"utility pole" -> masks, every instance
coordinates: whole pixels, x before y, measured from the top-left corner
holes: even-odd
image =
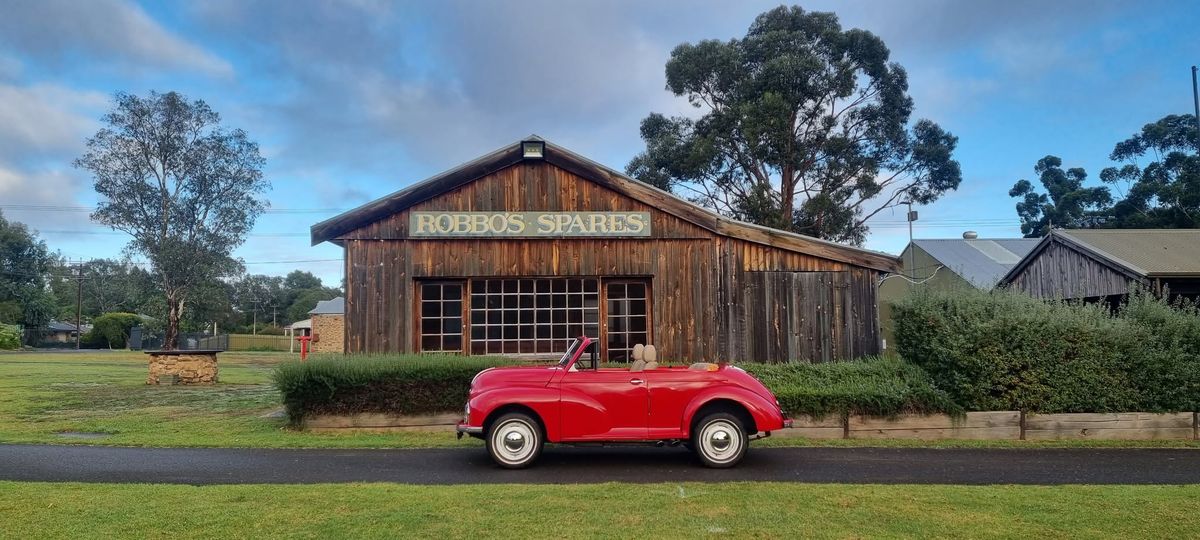
[[[908,226],[909,238],[910,242],[908,247],[909,251],[909,277],[916,280],[915,253],[915,247],[913,244],[913,222],[918,219],[917,213],[912,210],[912,200],[910,199],[902,202],[902,204],[906,204],[908,209],[906,216]]]
[[[1195,117],[1197,130],[1196,137],[1198,155],[1200,155],[1200,91],[1198,91],[1197,80],[1197,75],[1198,67],[1194,65],[1191,68],[1193,87],[1193,93]]]
[[[75,324],[76,330],[76,338],[75,349],[80,350],[82,329],[81,328],[81,311],[83,272],[82,260],[81,259],[77,265],[77,273],[76,277],[77,287],[77,300]]]

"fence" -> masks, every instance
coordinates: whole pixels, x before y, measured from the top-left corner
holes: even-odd
[[[201,338],[195,348],[229,351],[288,351],[292,340],[288,336],[272,335],[225,334]]]
[[[215,335],[204,333],[180,333],[178,341],[178,349],[183,350],[251,351],[289,351],[291,338],[279,335],[221,334]],[[141,350],[155,350],[161,348],[162,344],[161,336],[142,337],[141,344]]]

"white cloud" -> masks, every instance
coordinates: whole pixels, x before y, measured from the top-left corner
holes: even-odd
[[[97,121],[109,98],[102,93],[76,90],[54,84],[40,84],[29,86],[21,86],[0,84],[0,160],[23,161],[49,156],[61,157],[82,149],[84,140],[98,125]]]
[[[155,21],[137,5],[121,0],[90,0],[83,2],[63,0],[42,0],[35,2],[8,2],[0,19],[0,44],[6,44],[35,60],[50,63],[59,63],[79,52],[135,68],[147,65],[152,67],[197,70],[214,76],[229,77],[234,73],[229,63],[173,34]]]

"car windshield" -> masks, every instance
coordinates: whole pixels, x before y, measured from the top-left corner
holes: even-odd
[[[570,345],[558,363],[558,366],[565,367],[573,357],[576,352],[582,344],[582,340],[578,338],[575,338]]]

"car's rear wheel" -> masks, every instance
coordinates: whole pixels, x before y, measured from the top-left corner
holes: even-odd
[[[698,422],[692,434],[691,445],[699,458],[707,466],[713,468],[729,468],[737,464],[745,454],[748,443],[742,421],[733,414],[719,412],[707,415]]]
[[[542,449],[543,441],[540,425],[534,418],[522,413],[510,413],[502,416],[492,423],[486,438],[486,446],[491,457],[501,467],[512,469],[525,468],[537,459]]]

